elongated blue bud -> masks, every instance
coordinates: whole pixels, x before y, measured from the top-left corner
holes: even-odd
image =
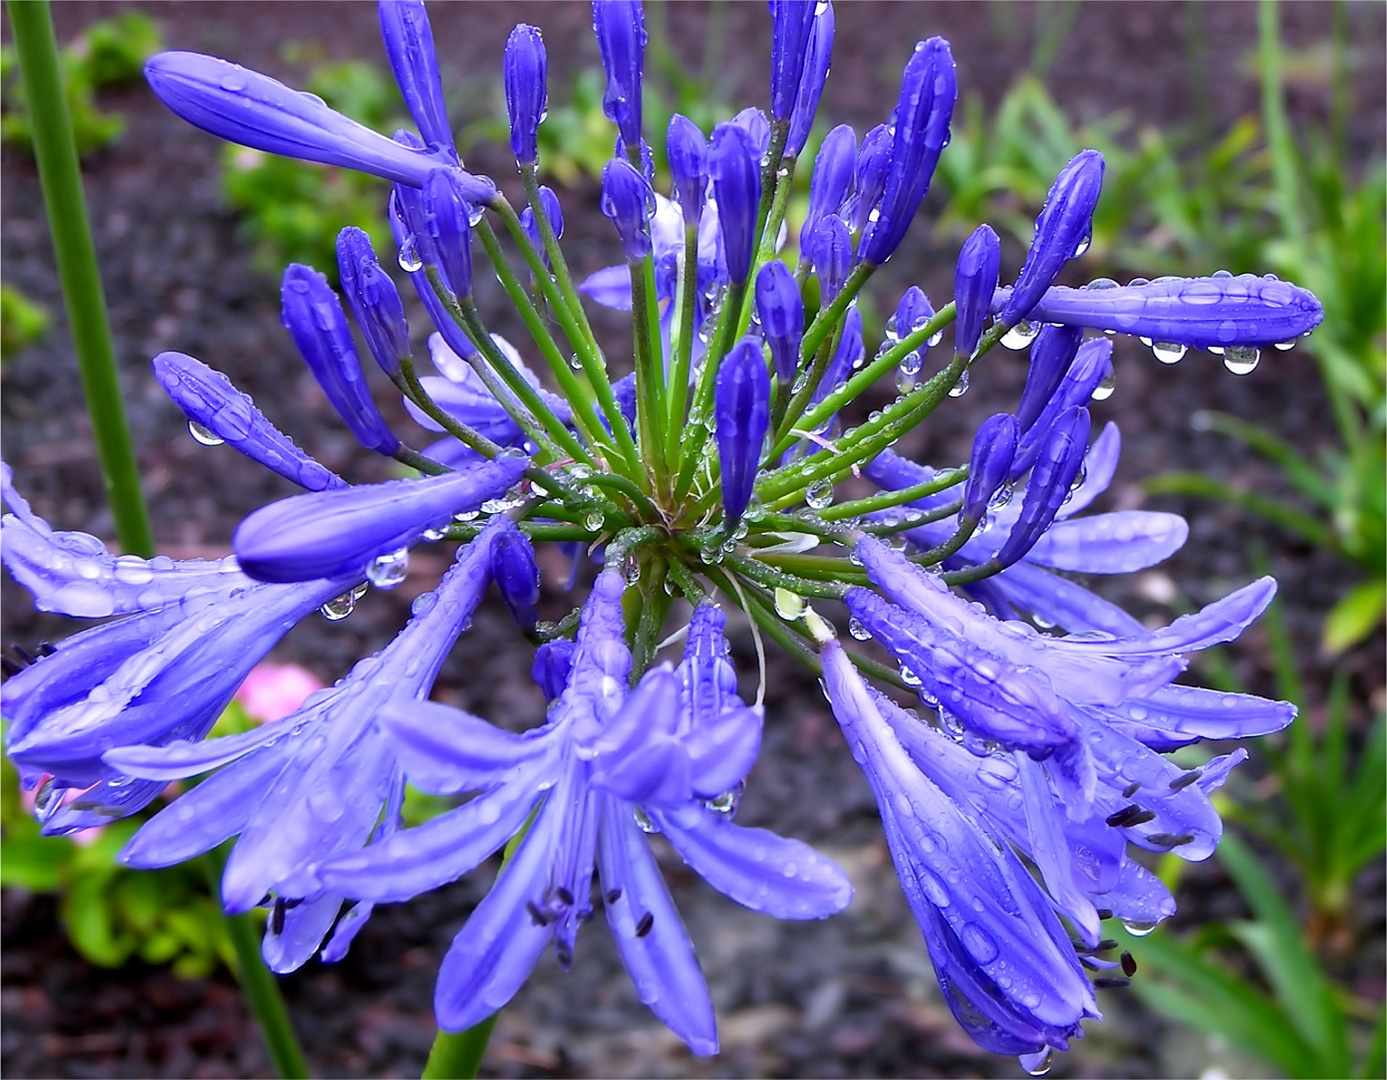
[[[698,126],[691,119],[676,113],[671,119],[667,132],[666,150],[673,181],[674,201],[680,206],[686,227],[697,226],[704,208],[709,177],[707,141]]]
[[[1324,309],[1313,293],[1287,282],[1248,274],[1235,276],[1227,274],[1200,278],[1165,278],[1143,285],[1103,288],[1050,287],[1031,310],[1031,320],[1122,332],[1154,341],[1216,350],[1237,346],[1253,347],[1291,343],[1321,323]],[[999,290],[993,306],[1005,307],[1010,290]]]
[[[338,298],[323,275],[302,264],[291,264],[284,273],[281,292],[283,323],[324,392],[362,445],[387,456],[399,448],[400,442],[389,430],[370,396],[345,314]]]
[[[420,479],[399,480],[295,496],[264,506],[244,519],[233,536],[233,547],[242,570],[255,580],[282,583],[364,575],[372,560],[403,549],[418,541],[427,530],[447,525],[452,515],[477,510],[486,501],[503,494],[520,479],[529,461],[521,455],[507,455],[454,472]]]
[[[601,207],[602,211],[614,224],[621,239],[626,259],[632,262],[641,260],[652,251],[650,223],[655,211],[654,193],[645,177],[625,159],[616,158],[607,162],[603,169]]]
[[[436,52],[423,0],[380,0],[379,15],[383,42],[396,80],[407,107],[425,142],[435,150],[453,151],[454,143],[445,103]]]
[[[824,217],[841,211],[852,189],[854,165],[857,151],[855,130],[850,125],[840,125],[830,131],[823,141],[816,155],[811,179],[808,212],[799,237],[801,251],[807,258],[815,228]]]
[[[956,72],[947,41],[936,37],[918,44],[905,69],[895,114],[890,171],[876,222],[872,222],[863,239],[861,260],[876,265],[883,264],[900,244],[926,192],[940,153],[948,140],[949,126],[957,95]]]
[[[472,295],[472,266],[470,246],[471,229],[470,218],[472,213],[452,172],[445,170],[434,170],[424,185],[423,203],[432,249],[445,282],[456,297],[461,298]]]
[[[1094,391],[1111,370],[1112,342],[1105,337],[1083,343],[1054,393],[1041,410],[1033,423],[1021,436],[1011,469],[1013,479],[1018,478],[1033,464],[1051,438],[1053,429],[1061,416],[1074,406],[1086,405]]]
[[[1080,328],[1045,325],[1031,344],[1028,374],[1016,413],[1019,429],[1024,432],[1030,429],[1054,394],[1074,360],[1082,341],[1083,332]]]
[[[829,72],[835,28],[834,13],[831,2],[825,1],[817,7],[791,118],[785,149],[786,157],[796,158],[803,149],[813,124],[819,101]]]
[[[978,227],[961,248],[956,267],[955,288],[956,320],[955,325],[955,351],[970,356],[979,342],[991,299],[995,292],[1000,263],[1000,244],[998,236],[991,227],[984,224]]]
[[[531,673],[533,678],[549,702],[556,700],[566,688],[577,645],[572,639],[560,638],[541,644],[537,650]]]
[[[902,296],[895,313],[888,319],[887,328],[888,336],[894,334],[897,339],[901,339],[924,328],[936,313],[928,298],[918,286],[910,286]],[[922,355],[929,346],[927,342],[918,349]]]
[[[826,303],[837,295],[846,280],[852,261],[852,242],[849,228],[842,218],[835,214],[828,214],[820,220],[811,239],[809,254],[820,280],[821,295]]]
[[[506,43],[503,68],[506,99],[511,131],[511,147],[518,163],[533,164],[537,158],[537,138],[539,125],[547,109],[547,56],[540,29],[523,23],[514,28]]]
[[[1083,150],[1062,169],[1050,191],[1036,223],[1034,238],[1016,283],[998,318],[1007,325],[1014,325],[1027,317],[1034,305],[1051,285],[1060,269],[1088,243],[1092,229],[1092,216],[1100,195],[1104,166],[1103,156],[1095,150]]]
[[[438,266],[423,207],[422,193],[417,189],[395,184],[388,205],[388,215],[395,240],[400,252],[400,264],[407,272],[431,322],[454,353],[465,359],[476,356],[477,348],[448,310],[433,288],[424,272],[424,266]]]
[[[754,247],[760,189],[758,158],[745,131],[731,124],[720,124],[714,129],[709,152],[709,170],[712,180],[729,279],[734,284],[744,284],[749,275]]]
[[[556,239],[562,237],[564,230],[564,221],[558,197],[549,186],[539,186],[539,201]],[[542,234],[534,216],[533,207],[527,206],[521,210],[519,217],[520,224],[546,266],[549,266],[549,258],[543,244]]]
[[[371,353],[386,374],[393,377],[399,371],[401,359],[411,356],[408,328],[401,298],[393,281],[379,264],[367,233],[350,225],[339,233],[337,244],[339,274],[344,294]]]
[[[769,425],[770,381],[759,342],[754,337],[744,337],[730,350],[718,368],[714,399],[724,509],[729,522],[739,521],[748,507],[754,486],[764,440]]]
[[[504,601],[518,626],[527,633],[535,629],[538,619],[537,606],[540,588],[540,574],[530,540],[512,525],[497,535],[491,554],[492,574]]]
[[[816,404],[846,381],[853,369],[864,356],[863,328],[861,310],[854,304],[848,308],[843,320],[841,337],[819,384],[811,398],[811,403]]]
[[[1035,462],[1018,519],[996,557],[1005,567],[1014,564],[1031,549],[1049,527],[1070,491],[1088,448],[1090,421],[1086,407],[1074,405],[1059,416]]]
[[[812,36],[815,8],[814,0],[770,0],[772,23],[771,67],[771,113],[778,120],[788,119],[795,103],[800,85],[808,47]]]
[[[756,308],[767,343],[770,347],[776,375],[782,384],[788,385],[793,379],[799,363],[799,353],[804,327],[804,306],[798,285],[788,268],[777,259],[763,265],[757,276],[755,295]]]
[[[641,98],[643,51],[646,41],[641,4],[635,0],[593,0],[593,25],[602,61],[608,80],[603,100],[604,114],[618,127],[623,143],[632,146],[639,146],[641,138]]]
[[[990,417],[980,425],[975,437],[970,458],[968,478],[965,485],[961,516],[966,519],[980,520],[986,510],[989,501],[1009,478],[1010,466],[1017,447],[1018,429],[1015,417],[1001,412]]]
[[[854,182],[856,193],[851,223],[854,232],[862,233],[871,220],[872,212],[878,210],[890,175],[893,136],[888,126],[883,124],[873,128],[865,135],[854,166]]]
[[[410,149],[353,121],[311,95],[302,94],[269,77],[216,58],[188,52],[163,52],[151,58],[144,69],[148,83],[160,100],[184,120],[218,137],[266,152],[353,169],[420,188],[432,169],[452,164],[440,154]],[[459,171],[470,201],[484,203],[497,193],[491,180]]]
[[[343,480],[304,452],[265,418],[249,396],[237,390],[228,377],[188,355],[175,352],[164,352],[155,357],[152,363],[156,379],[189,420],[223,442],[282,476],[311,491],[347,486]]]
[[[771,133],[770,122],[762,110],[753,106],[741,110],[731,119],[730,124],[741,129],[747,136],[755,158],[759,161],[768,151]]]

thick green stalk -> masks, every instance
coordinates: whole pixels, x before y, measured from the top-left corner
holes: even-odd
[[[475,1080],[498,1014],[494,1014],[478,1024],[461,1032],[451,1033],[440,1030],[436,1036],[420,1080]]]
[[[834,505],[820,512],[820,517],[825,520],[843,520],[890,508],[935,494],[961,483],[967,479],[968,469],[965,467],[940,471],[929,481],[901,489],[885,491],[877,495]],[[917,515],[914,520],[915,524],[923,523],[929,515]]]
[[[664,440],[667,409],[665,401],[665,377],[652,257],[647,255],[643,260],[628,262],[631,280],[633,337],[637,392],[637,428],[642,459],[646,465],[644,479],[656,492],[663,490],[666,473]]]
[[[836,329],[848,307],[868,281],[877,268],[874,264],[860,262],[853,268],[842,288],[827,307],[821,310],[807,329],[801,344],[801,357],[807,358],[816,352],[824,339]]]
[[[47,0],[10,0],[7,5],[24,88],[32,115],[32,138],[63,295],[107,498],[112,510],[118,540],[124,552],[148,557],[154,555],[154,542],[141,491],[137,463],[132,449],[117,373],[103,289],[96,258],[50,12]]]
[[[689,417],[698,417],[697,424],[691,421],[681,434],[681,467],[675,490],[676,504],[686,496],[703,457],[703,451],[710,431],[708,423],[712,411],[717,370],[721,359],[727,350],[731,327],[736,323],[746,288],[746,283],[733,283],[728,286],[714,336],[705,352],[695,391],[694,403]]]
[[[236,960],[236,974],[243,994],[252,1011],[278,1075],[286,1080],[302,1080],[310,1075],[296,1037],[276,979],[264,965],[257,929],[249,913],[226,915],[222,913]],[[224,859],[216,850],[199,857],[218,913],[222,912],[220,886]]]
[[[673,435],[684,430],[688,400],[688,385],[693,344],[699,328],[695,324],[698,289],[697,254],[697,227],[689,224],[685,229],[683,259],[680,265],[677,286],[677,317],[671,333],[672,348],[674,353],[669,382],[668,431]],[[666,443],[666,459],[668,470],[672,473],[678,471],[680,441],[679,437],[671,437]]]
[[[601,354],[580,299],[575,288],[557,237],[540,200],[538,183],[535,168],[532,163],[529,167],[522,166],[520,170],[527,197],[546,252],[549,257],[553,278],[567,308],[571,312],[593,352]]]

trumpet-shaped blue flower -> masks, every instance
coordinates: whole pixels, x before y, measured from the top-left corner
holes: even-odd
[[[816,155],[810,182],[809,207],[799,235],[799,244],[804,257],[809,259],[815,231],[820,221],[827,216],[844,210],[853,186],[853,172],[857,150],[856,136],[852,127],[845,124],[833,128],[825,137]]]
[[[617,229],[628,262],[641,260],[652,251],[651,220],[656,210],[655,197],[649,183],[638,170],[623,159],[618,158],[608,161],[603,170],[601,209]]]
[[[714,1053],[717,1046],[711,1003],[693,951],[642,832],[660,830],[692,868],[722,892],[750,908],[784,918],[821,918],[845,907],[852,890],[839,869],[801,843],[732,824],[721,796],[742,781],[759,746],[760,714],[735,697],[719,612],[705,607],[696,614],[679,672],[664,666],[649,670],[634,690],[626,690],[631,658],[623,639],[620,573],[601,573],[584,612],[565,687],[542,727],[516,736],[440,704],[398,702],[384,713],[409,780],[429,791],[479,793],[470,802],[424,825],[403,831],[361,852],[322,862],[315,872],[326,888],[375,901],[404,899],[464,874],[502,846],[533,814],[522,840],[489,894],[460,931],[440,968],[435,1004],[440,1025],[449,1030],[466,1029],[504,1005],[524,982],[542,951],[551,944],[564,967],[571,961],[577,927],[592,916],[594,865],[601,880],[600,900],[624,962],[643,1001],[699,1054]]]
[[[743,284],[749,275],[754,245],[760,182],[757,155],[745,131],[734,124],[721,124],[715,129],[710,144],[708,165],[717,204],[728,277],[733,284]]]
[[[425,142],[433,151],[446,153],[456,165],[456,153],[446,107],[431,29],[422,0],[381,0],[378,7],[382,38],[393,73],[407,107]]]
[[[641,4],[636,0],[593,0],[593,28],[608,81],[603,100],[604,113],[618,128],[621,140],[627,147],[641,146],[641,126],[643,49],[646,41]]]

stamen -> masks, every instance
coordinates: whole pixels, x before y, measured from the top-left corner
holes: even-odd
[[[605,894],[605,901],[608,905],[615,904],[621,897],[623,891],[619,888],[613,888]]]
[[[654,918],[652,913],[647,911],[641,917],[636,926],[635,931],[637,938],[643,938],[648,935],[653,925]]]
[[[270,925],[271,933],[277,936],[283,933],[285,922],[286,902],[284,898],[278,896],[274,901],[271,916]]]
[[[1202,774],[1202,769],[1193,769],[1186,772],[1169,783],[1168,787],[1173,791],[1178,791],[1196,782]]]
[[[590,908],[582,908],[575,913],[575,919],[580,924],[584,924],[590,922],[594,917],[594,911]]]
[[[571,946],[565,941],[560,939],[555,941],[555,955],[560,965],[565,972],[571,970],[573,959],[573,952]]]
[[[1114,989],[1130,986],[1131,980],[1125,977],[1106,977],[1093,979],[1093,984],[1096,989]]]
[[[571,907],[575,901],[574,895],[570,890],[563,886],[557,886],[554,890],[554,894],[557,899],[566,906]]]
[[[40,658],[46,657],[55,654],[57,650],[55,646],[46,640],[40,642],[35,650],[36,656]]]
[[[1132,797],[1141,786],[1141,781],[1136,781],[1129,784],[1123,791],[1121,796],[1125,799],[1131,799]]]
[[[1152,844],[1168,848],[1172,848],[1190,843],[1194,840],[1193,834],[1187,832],[1178,834],[1168,833],[1156,833],[1143,838]]]
[[[1136,804],[1130,804],[1104,818],[1107,825],[1117,828],[1125,828],[1151,821],[1156,817],[1155,813]]]
[[[13,643],[10,647],[12,652],[16,655],[24,666],[32,665],[35,661],[35,656],[19,644]]]
[[[1137,969],[1137,964],[1133,956],[1130,951],[1124,951],[1120,957],[1120,962],[1122,970],[1125,976],[1130,977],[1134,975]]]
[[[6,656],[0,655],[0,670],[6,678],[12,676],[23,670],[23,666]]]
[[[1099,908],[1094,911],[1100,920],[1105,920],[1113,917],[1113,913],[1112,909],[1103,908]]]
[[[542,927],[551,924],[556,918],[553,912],[539,907],[533,900],[526,900],[525,907],[534,925]]]

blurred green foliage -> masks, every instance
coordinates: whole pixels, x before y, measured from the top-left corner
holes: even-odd
[[[85,155],[111,144],[122,135],[126,122],[121,115],[102,112],[95,103],[95,91],[134,83],[140,78],[145,60],[162,47],[159,26],[145,14],[133,10],[92,24],[59,54],[74,137],[79,155]],[[0,49],[0,84],[3,88],[4,109],[0,111],[0,139],[27,147],[31,140],[31,119],[18,71],[17,59],[12,45]]]
[[[0,361],[7,360],[14,352],[40,341],[47,333],[52,319],[46,308],[28,298],[18,289],[7,284],[0,284]]]
[[[222,187],[230,206],[241,214],[240,234],[254,247],[256,268],[277,276],[289,262],[306,263],[337,281],[335,243],[339,231],[351,225],[365,230],[378,250],[387,250],[392,240],[385,216],[389,183],[366,174],[279,157],[229,144],[222,151]],[[405,125],[398,90],[382,67],[364,60],[314,63],[306,87],[333,107],[373,129],[387,131]],[[303,49],[288,45],[284,53],[292,63],[311,59]]]

